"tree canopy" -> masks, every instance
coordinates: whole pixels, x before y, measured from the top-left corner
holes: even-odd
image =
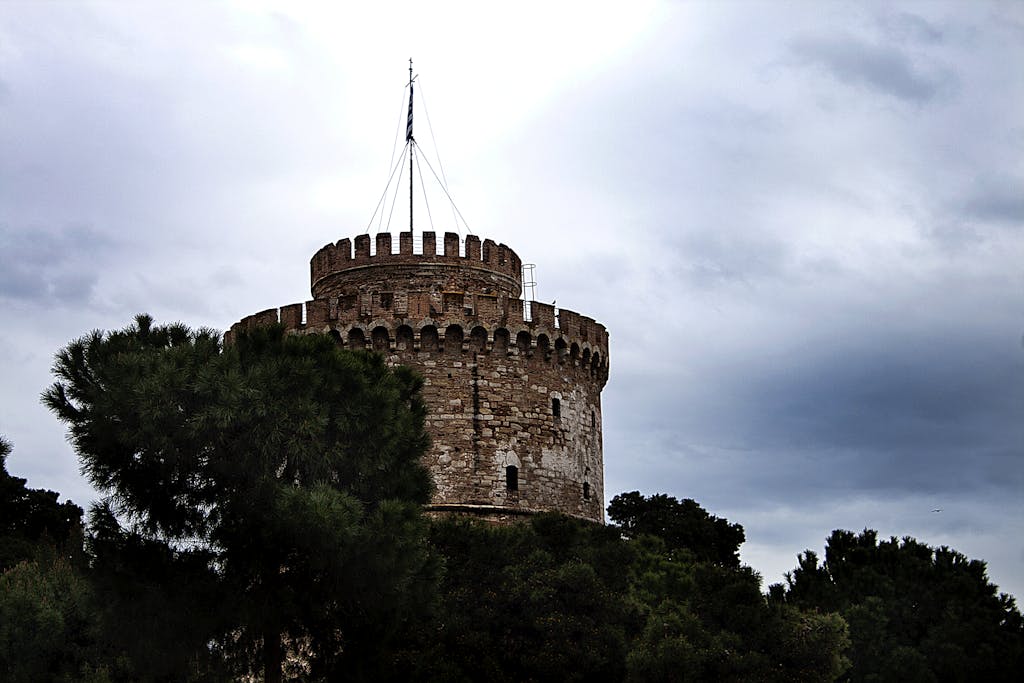
[[[169,557],[193,566],[199,554],[220,583],[218,589],[233,602],[239,622],[229,631],[232,651],[260,650],[266,681],[279,680],[287,644],[308,644],[310,668],[328,666],[372,634],[382,645],[381,613],[416,603],[418,578],[432,566],[419,506],[429,499],[431,482],[419,459],[427,445],[420,378],[405,368],[389,368],[378,354],[340,350],[326,335],[289,336],[278,326],[240,334],[234,344],[223,346],[217,332],[174,324],[157,327],[148,316],[139,316],[134,324],[117,332],[92,332],[58,352],[53,370],[58,380],[44,395],[44,401],[66,425],[88,479],[106,498],[92,513],[107,550],[133,548],[134,561],[153,556],[137,552],[148,544],[165,544]]]
[[[27,488],[26,480],[9,474],[6,465],[6,460],[11,451],[11,444],[0,436],[0,574],[20,561],[32,559],[41,546],[52,546],[67,554],[68,559],[81,560],[81,554],[83,510],[71,501],[58,502],[59,493],[48,490]]]
[[[819,615],[794,608],[769,606],[761,593],[759,576],[747,567],[733,568],[695,559],[692,554],[671,551],[659,537],[647,535],[635,540],[623,539],[620,529],[544,513],[514,526],[496,527],[455,519],[437,521],[432,527],[432,540],[446,563],[438,617],[418,632],[405,655],[401,680],[578,681],[829,681],[840,675],[848,664],[842,653],[848,642],[845,623],[837,615]]]
[[[850,679],[854,681],[1016,681],[1024,664],[1024,624],[1012,597],[997,593],[997,588],[988,581],[985,563],[945,547],[933,548],[909,537],[879,541],[876,531],[866,530],[859,534],[837,529],[827,538],[824,563],[810,549],[798,556],[798,567],[787,576],[786,584],[771,587],[772,602],[838,613],[848,622],[852,642]]]
[[[696,559],[731,567],[739,567],[739,548],[745,539],[743,527],[710,514],[692,499],[679,500],[665,494],[656,494],[646,497],[636,491],[615,495],[608,508],[609,517],[618,525],[628,537],[634,538],[644,535],[656,536],[662,540],[670,551],[683,550],[691,552]]]
[[[70,501],[58,502],[59,494],[54,491],[28,488],[26,480],[8,473],[5,460],[12,450],[10,444],[0,436],[0,679],[14,683],[50,680],[103,680],[103,675],[90,666],[96,634],[96,620],[92,618],[92,592],[81,572],[86,567],[83,548],[82,509]]]

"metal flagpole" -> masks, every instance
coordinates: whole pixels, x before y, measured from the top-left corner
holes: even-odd
[[[409,64],[409,104],[406,141],[409,148],[410,178],[410,189],[409,193],[410,209],[410,232],[413,232],[413,202],[414,180],[413,159],[415,142],[413,136],[413,71],[412,60],[410,57]]]

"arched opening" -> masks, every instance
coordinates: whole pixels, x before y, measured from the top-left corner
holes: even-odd
[[[469,350],[478,353],[482,353],[486,351],[487,339],[487,330],[481,326],[475,326],[470,333],[470,337]]]
[[[532,338],[529,332],[526,331],[522,331],[517,334],[516,345],[519,355],[528,356],[531,354]]]
[[[575,366],[579,364],[580,348],[578,344],[574,342],[570,347],[569,354],[570,362]]]
[[[336,329],[331,328],[328,333],[328,334],[337,345],[342,346],[342,340],[341,333]]]
[[[505,469],[506,490],[509,492],[518,492],[519,488],[518,467],[514,465],[508,465]]]
[[[582,365],[585,367],[589,365],[591,358],[591,352],[589,348],[584,348],[582,356]]]
[[[437,328],[432,325],[427,325],[422,328],[420,332],[421,350],[427,352],[436,352],[439,347],[439,336]]]
[[[364,331],[360,328],[353,328],[349,330],[347,337],[348,347],[352,349],[364,349],[366,345],[366,341]]]
[[[413,350],[413,331],[411,327],[407,325],[400,325],[396,331],[396,349],[401,350]]]
[[[371,337],[373,351],[386,352],[389,348],[390,338],[388,330],[382,326],[378,326],[372,330]]]
[[[507,329],[500,328],[494,331],[494,341],[492,351],[494,354],[503,355],[507,354],[510,340],[510,335]]]
[[[591,374],[597,375],[601,367],[601,357],[600,353],[595,352],[592,357],[591,370]]]
[[[557,361],[559,364],[564,363],[568,353],[567,342],[561,337],[555,341],[555,348]]]
[[[459,355],[462,350],[462,344],[464,339],[464,335],[462,327],[458,325],[451,325],[446,328],[444,342],[444,349],[447,354],[452,355]]]
[[[537,338],[537,351],[540,358],[546,361],[550,359],[551,348],[550,347],[550,341],[548,336],[544,334],[540,334]]]

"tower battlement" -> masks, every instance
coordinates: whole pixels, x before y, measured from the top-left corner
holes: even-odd
[[[510,315],[476,316],[467,313],[461,299],[456,303],[452,303],[436,317],[408,318],[378,306],[376,310],[336,310],[333,316],[328,301],[314,300],[265,310],[246,317],[233,325],[226,336],[229,343],[238,332],[265,325],[282,324],[288,331],[298,333],[324,333],[335,337],[343,347],[359,350],[369,348],[383,353],[405,351],[450,355],[494,353],[564,365],[565,369],[591,375],[602,389],[608,375],[607,354],[608,336],[604,326],[590,318],[568,310],[555,310],[552,305],[531,302],[536,315],[527,320],[523,315],[522,301],[516,301]]]
[[[608,378],[609,336],[603,324],[576,312],[522,299],[522,265],[517,253],[505,245],[470,235],[461,249],[457,233],[445,232],[440,252],[434,232],[423,232],[421,248],[415,250],[412,232],[402,232],[394,254],[391,233],[365,234],[322,247],[310,260],[312,300],[265,310],[239,320],[226,335],[227,343],[242,330],[279,322],[292,334],[330,334],[343,349],[370,349],[384,355],[390,364],[411,366],[423,376],[428,428],[433,444],[423,459],[435,482],[432,510],[502,519],[551,509],[596,521],[603,520],[603,456],[600,394]]]
[[[480,291],[498,291],[517,298],[521,292],[521,260],[510,247],[473,235],[466,236],[464,251],[457,233],[445,232],[439,251],[435,232],[422,232],[422,244],[416,252],[412,232],[399,233],[398,252],[393,251],[392,233],[384,232],[376,235],[372,242],[369,234],[358,235],[353,241],[346,237],[333,244],[327,244],[315,253],[310,262],[312,290],[315,298],[319,293],[328,293],[360,270],[368,267],[391,266],[405,266],[422,271],[418,279],[421,287],[431,286],[461,277],[464,285],[479,287]]]

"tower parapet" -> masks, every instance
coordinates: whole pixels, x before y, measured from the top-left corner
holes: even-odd
[[[520,258],[509,246],[468,236],[463,251],[456,233],[445,233],[440,252],[434,232],[423,233],[422,248],[415,252],[411,231],[399,234],[398,253],[393,253],[392,234],[362,235],[324,246],[310,259],[312,300],[263,311],[242,319],[226,334],[229,341],[239,330],[277,322],[293,333],[331,334],[343,348],[377,350],[391,363],[412,366],[425,378],[424,397],[428,407],[427,428],[434,443],[424,459],[436,482],[432,510],[480,514],[493,519],[550,509],[597,521],[603,520],[603,455],[600,394],[608,378],[608,335],[604,326],[585,315],[533,301],[524,315]]]
[[[353,283],[362,282],[364,270],[384,265],[391,266],[390,272],[401,279],[402,284],[411,289],[429,289],[438,287],[503,294],[517,298],[522,292],[521,260],[511,248],[488,239],[482,241],[475,235],[466,236],[464,251],[457,233],[446,232],[439,251],[435,232],[423,232],[420,251],[415,253],[412,231],[399,234],[399,250],[394,254],[391,233],[378,233],[372,243],[369,234],[359,235],[353,240],[345,238],[321,248],[311,259],[311,289],[314,297],[327,296]]]

